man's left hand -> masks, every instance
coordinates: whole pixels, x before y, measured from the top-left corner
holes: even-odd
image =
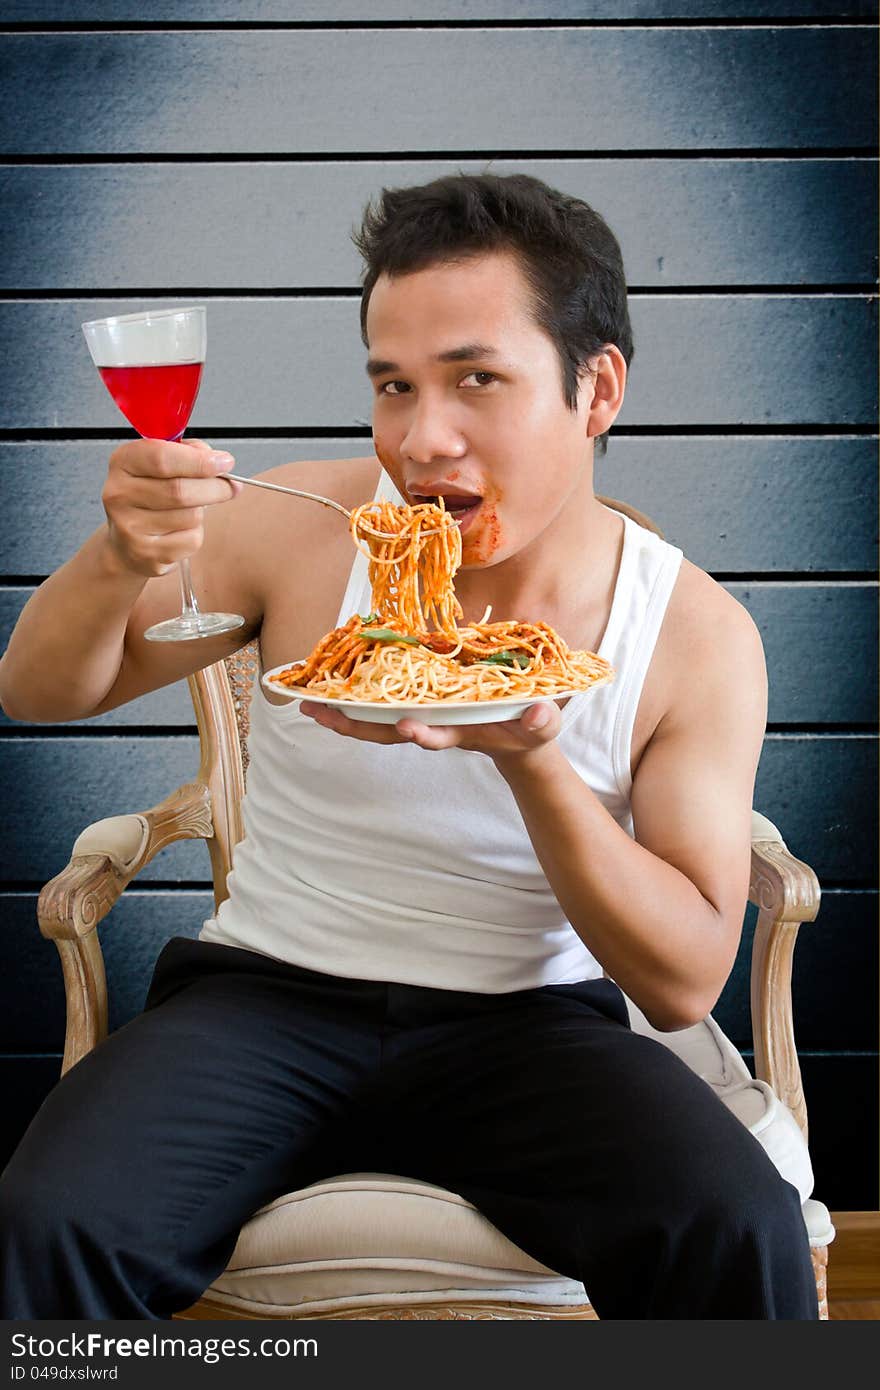
[[[382,724],[349,718],[337,708],[313,701],[302,701],[300,711],[324,727],[350,738],[387,745],[410,743],[431,751],[455,747],[483,753],[493,758],[515,757],[536,752],[554,741],[561,729],[561,710],[554,700],[550,699],[529,707],[519,719],[481,724],[432,726],[411,718],[404,718],[393,724]]]

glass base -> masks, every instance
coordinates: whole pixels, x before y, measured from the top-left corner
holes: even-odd
[[[226,613],[187,613],[177,617],[155,624],[145,630],[144,637],[151,641],[184,641],[208,637],[235,630],[243,625],[245,620],[241,615]]]

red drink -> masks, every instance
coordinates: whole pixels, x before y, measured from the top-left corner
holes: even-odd
[[[182,435],[199,390],[206,351],[206,310],[204,306],[158,309],[89,321],[82,326],[93,363],[119,409],[141,437],[173,441]],[[232,631],[242,626],[245,618],[237,614],[200,612],[194,595],[188,556],[178,559],[182,610],[179,616],[154,623],[143,632],[150,641],[184,641]],[[129,365],[149,362],[155,365]]]
[[[204,362],[168,365],[128,366],[98,366],[99,373],[116,404],[137,432],[145,438],[176,440],[186,427],[199,389]]]

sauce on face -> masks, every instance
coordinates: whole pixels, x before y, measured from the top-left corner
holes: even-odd
[[[503,540],[501,523],[498,513],[498,506],[502,498],[501,490],[495,485],[485,494],[478,518],[473,528],[462,537],[463,563],[472,564],[487,564],[502,546]]]

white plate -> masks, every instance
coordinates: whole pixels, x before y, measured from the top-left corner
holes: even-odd
[[[440,701],[430,704],[384,703],[337,699],[327,699],[299,687],[291,688],[273,682],[272,678],[296,663],[288,662],[264,673],[261,684],[272,693],[294,701],[311,700],[340,710],[351,718],[375,723],[392,724],[404,718],[412,718],[432,726],[488,723],[517,719],[532,705],[546,702],[551,699],[562,699],[581,692],[571,691],[560,692],[556,695],[524,698],[520,696],[506,697],[491,700],[462,702]],[[604,684],[605,680],[597,681],[595,685]]]

